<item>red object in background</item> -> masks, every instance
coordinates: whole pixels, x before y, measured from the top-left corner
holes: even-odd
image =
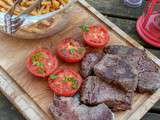
[[[160,0],[147,0],[146,6],[144,10],[143,15],[139,17],[137,23],[136,28],[137,26],[137,31],[142,38],[148,43],[156,47],[160,48]]]

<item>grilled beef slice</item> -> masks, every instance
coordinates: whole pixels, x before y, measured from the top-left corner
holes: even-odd
[[[145,50],[136,49],[138,48],[131,47],[120,45],[110,45],[112,46],[107,46],[104,48],[104,52],[108,54],[121,55],[125,55],[138,56],[138,57],[142,56],[146,56],[145,52],[143,51]]]
[[[142,92],[147,92],[151,93],[155,92],[159,87],[160,89],[160,73],[150,72],[144,72],[140,73],[138,77],[139,77],[138,88],[137,88],[139,92],[144,93]]]
[[[102,53],[94,52],[96,53],[90,53],[86,55],[83,59],[81,63],[81,73],[84,78],[85,78],[93,73],[93,68],[96,63],[99,62],[102,57]]]
[[[50,107],[50,109],[53,115],[56,120],[114,120],[114,116],[110,109],[104,104],[100,104],[96,106],[92,107],[89,107],[83,104],[80,104],[79,96],[77,95],[73,97],[59,97],[55,96],[54,99],[53,103]]]
[[[139,72],[137,73],[146,72],[158,72],[159,70],[158,66],[156,66],[158,65],[154,63],[150,58],[146,57],[143,57],[138,60],[136,65],[132,67],[136,67],[136,70]]]
[[[159,74],[159,69],[157,65],[149,58],[148,58],[146,53],[145,52],[145,51],[135,48],[127,47],[128,46],[116,45],[112,45],[114,46],[109,46],[104,49],[105,52],[109,54],[117,55],[121,55],[137,72],[136,73],[138,77],[138,86],[137,88],[138,92],[142,93],[147,92],[152,92],[156,90],[160,87],[158,87],[160,81],[156,76],[156,79],[153,77],[152,79],[151,77],[147,78],[141,77],[143,76],[147,74],[147,73],[151,75],[150,76],[155,76],[157,74]],[[158,84],[157,86],[155,85],[156,83]]]
[[[144,50],[142,50],[135,48],[126,46],[118,45],[115,45],[111,46],[105,47],[104,52],[105,50],[105,53],[114,55],[118,55],[124,57],[125,60],[129,62],[130,66],[131,64],[133,68],[134,67],[137,71],[139,73],[146,71],[151,72],[156,72],[158,71],[158,67],[151,59],[147,57],[147,55]]]
[[[114,84],[117,87],[119,87],[128,92],[132,92],[136,90],[138,81],[137,77],[134,70],[127,61],[120,56],[116,55],[106,54],[102,59],[101,61],[97,63],[94,67],[94,71],[96,75],[97,76],[104,80],[106,82],[110,84]]]
[[[115,87],[111,85],[110,85],[102,80],[99,79],[101,78],[94,76],[90,76],[88,77],[87,77],[82,87],[81,94],[81,101],[86,104],[92,105],[101,104],[99,103],[104,103],[108,106],[114,111],[125,110],[127,110],[131,108],[132,100],[133,93],[128,93]]]

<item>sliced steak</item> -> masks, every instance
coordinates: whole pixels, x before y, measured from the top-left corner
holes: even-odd
[[[136,69],[138,73],[146,71],[151,72],[156,72],[158,71],[158,67],[151,59],[147,57],[147,55],[144,50],[141,50],[136,48],[130,47],[119,45],[115,45],[111,46],[105,47],[104,51],[108,54],[117,55],[125,57],[126,60]]]
[[[141,93],[147,92],[151,93],[155,92],[159,87],[160,89],[160,73],[150,72],[143,72],[139,74],[138,79],[139,77],[138,87],[138,91]]]
[[[109,54],[117,55],[121,55],[136,71],[138,76],[138,87],[137,87],[139,92],[152,92],[157,89],[158,89],[158,86],[152,86],[153,83],[154,85],[157,81],[159,85],[159,81],[155,80],[157,79],[152,79],[148,77],[147,79],[147,76],[144,80],[143,74],[146,75],[146,73],[150,74],[150,76],[155,76],[155,74],[159,74],[159,69],[157,65],[149,58],[148,58],[146,53],[145,52],[145,51],[135,48],[127,47],[128,46],[116,45],[112,45],[114,46],[109,46],[104,49],[105,52]],[[152,81],[152,85],[151,83]]]
[[[134,70],[128,62],[120,56],[116,55],[114,55],[106,54],[102,59],[101,61],[97,63],[94,67],[94,71],[96,75],[97,76],[104,80],[106,82],[110,84],[113,84],[117,86],[117,87],[121,87],[124,90],[128,92],[132,92],[136,90],[138,81],[137,77]]]
[[[82,87],[81,96],[81,101],[86,104],[92,105],[101,104],[99,103],[104,103],[112,109],[113,111],[126,110],[130,109],[131,107],[133,93],[128,93],[113,86],[108,84],[107,83],[103,81],[99,78],[95,76],[89,76],[85,81]]]
[[[83,59],[81,63],[81,73],[84,78],[85,78],[93,73],[93,68],[96,63],[99,62],[102,57],[102,53],[94,52],[96,53],[90,53],[86,55]]]
[[[56,120],[114,120],[114,116],[110,109],[104,104],[100,104],[96,106],[92,107],[89,107],[83,104],[80,104],[79,97],[80,96],[76,96],[72,97],[54,97],[54,99],[53,103],[50,107],[50,109],[52,113]]]
[[[158,72],[159,70],[158,66],[156,66],[158,65],[154,63],[150,58],[146,57],[139,59],[138,64],[137,62],[137,66],[135,66],[137,71],[139,72],[137,73],[146,72]]]
[[[145,51],[143,50],[138,49],[133,47],[131,47],[120,45],[113,45],[111,46],[107,46],[104,48],[104,52],[108,54],[121,55],[125,55],[138,56],[138,57],[142,56],[146,56]]]
[[[136,62],[136,57],[130,56],[126,56],[126,60],[129,61],[129,62],[132,66],[133,67],[136,69],[138,78],[138,82],[137,91],[141,93],[148,92],[152,93],[153,92],[159,88],[160,88],[159,83],[160,85],[160,80],[157,79],[160,79],[160,78],[156,77],[156,79],[155,76],[157,76],[159,73],[160,75],[158,67],[152,60],[147,57],[143,57],[139,58]],[[156,83],[157,85],[157,86],[155,85]],[[145,76],[149,76],[147,77],[146,77]],[[146,78],[144,79],[144,77]],[[151,78],[152,77],[154,78]]]

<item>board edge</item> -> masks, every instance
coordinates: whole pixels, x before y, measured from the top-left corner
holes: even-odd
[[[146,53],[150,58],[151,59],[160,67],[160,62],[159,58],[154,55],[137,42],[135,40],[122,30],[116,25],[113,23],[99,12],[93,7],[85,0],[79,0],[80,4],[86,8],[102,21],[104,23],[110,27],[110,29],[111,29],[121,36],[123,38],[132,45],[137,48],[145,50]],[[160,89],[158,89],[154,94],[153,92],[153,96],[152,94],[149,99],[148,99],[142,104],[140,106],[136,112],[130,115],[128,120],[138,120],[142,118],[149,110],[160,98]],[[143,109],[143,113],[142,113],[139,115],[139,112],[142,111]],[[147,107],[145,106],[148,105]],[[139,116],[137,116],[138,114]],[[136,119],[135,117],[136,115]]]
[[[160,60],[155,56],[138,43],[132,38],[123,31],[117,26],[108,19],[105,17],[103,15],[90,5],[84,0],[78,0],[79,3],[86,8],[91,12],[98,18],[107,25],[120,36],[126,40],[132,45],[140,49],[145,49],[147,54],[148,54],[151,59],[160,66]],[[10,81],[8,81],[9,83],[13,81],[12,79],[0,65],[0,73],[2,73],[6,75],[7,76],[0,74],[0,89],[2,92],[8,99],[11,103],[15,105],[15,106],[20,112],[27,120],[33,120],[32,118],[34,118],[34,120],[46,120],[50,120],[45,114],[36,104],[37,103],[32,103],[32,105],[28,105],[28,107],[34,111],[35,109],[31,108],[34,107],[37,109],[40,109],[36,112],[41,113],[37,116],[42,116],[42,119],[36,118],[38,119],[36,119],[35,116],[26,115],[28,114],[24,111],[23,111],[21,106],[19,106],[19,103],[17,103],[11,98],[12,96],[15,97],[14,95],[9,95],[7,94],[12,94],[6,92],[5,84],[9,84],[5,81],[8,79]],[[136,118],[136,120],[142,118],[145,113],[160,99],[160,89],[159,89],[146,101],[140,106],[138,110],[129,117],[129,120],[135,120],[135,115],[138,115]],[[30,99],[31,102],[33,102],[29,96],[22,90],[21,89],[16,83],[13,83],[15,88],[21,90],[21,97],[17,99],[24,99],[25,102],[27,100],[25,99],[29,99],[27,101]],[[143,110],[145,112],[140,115],[139,114],[139,112]],[[7,87],[7,89],[14,89],[11,87]],[[146,103],[148,105],[149,103],[149,106],[146,107]],[[2,78],[3,80],[5,82],[2,82]],[[7,78],[7,79],[5,78],[6,76]],[[16,91],[17,93],[17,90]]]
[[[5,97],[6,95],[6,97],[17,109],[24,117],[25,118],[28,120],[51,120],[38,105],[34,102],[30,96],[28,96],[26,92],[20,88],[20,87],[12,77],[0,66],[0,90]]]

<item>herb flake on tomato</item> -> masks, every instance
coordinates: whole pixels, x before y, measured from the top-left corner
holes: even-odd
[[[79,89],[82,83],[82,79],[80,75],[74,71],[73,70],[65,69],[60,69],[56,70],[53,74],[51,74],[48,79],[49,86],[53,92],[57,95],[64,96],[72,96],[76,94],[76,93]]]
[[[53,80],[57,78],[57,76],[55,75],[50,75],[49,78]]]
[[[42,62],[36,61],[32,61],[33,65],[39,66],[40,67],[44,67],[44,63]]]
[[[46,77],[48,76],[57,68],[58,64],[57,58],[54,56],[52,54],[49,50],[45,49],[38,49],[34,51],[28,56],[26,63],[28,70],[34,75],[38,77]]]
[[[85,32],[89,32],[89,26],[86,24],[82,24],[80,27],[81,30]]]
[[[57,54],[63,61],[68,62],[80,62],[84,56],[85,54],[85,48],[81,46],[78,42],[71,38],[68,38],[66,39],[61,43],[58,45],[57,50]]]
[[[37,72],[39,74],[45,74],[45,70],[43,69],[38,69]]]
[[[105,46],[109,40],[109,34],[107,28],[103,27],[105,26],[97,25],[91,25],[89,26],[83,25],[82,29],[83,35],[84,40],[87,45],[97,48],[101,48]],[[87,32],[86,30],[87,28]]]
[[[66,77],[66,75],[63,81],[64,82],[71,82],[72,84],[72,89],[78,89],[78,84],[77,80],[73,77]]]
[[[72,54],[73,55],[75,51],[75,48],[70,48],[69,50],[71,55]]]

